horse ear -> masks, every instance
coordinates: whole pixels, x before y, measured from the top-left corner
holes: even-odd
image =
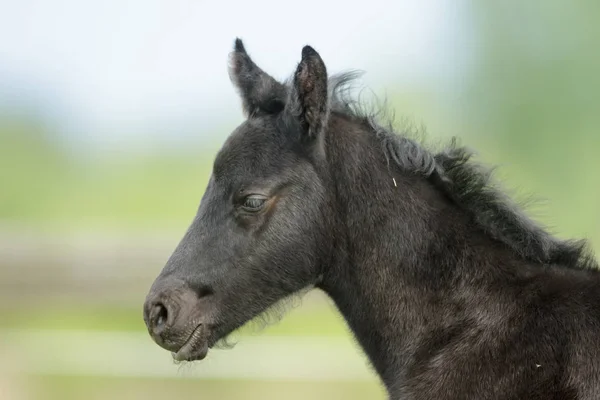
[[[230,78],[236,87],[242,99],[242,104],[244,112],[247,116],[252,116],[261,112],[273,114],[280,111],[284,108],[286,91],[284,86],[266,73],[254,63],[247,53],[241,39],[237,38],[234,45],[234,51],[230,54],[229,73]]]
[[[288,103],[289,109],[299,120],[305,132],[310,139],[319,136],[326,127],[329,115],[328,89],[327,84],[328,77],[325,65],[319,54],[311,46],[305,46],[302,50],[302,58],[298,66],[294,76],[293,85]]]

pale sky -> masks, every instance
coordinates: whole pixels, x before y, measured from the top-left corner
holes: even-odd
[[[319,0],[305,0],[301,2],[261,1],[121,0],[84,1],[80,0],[20,0],[7,2],[0,6],[0,106],[5,108],[24,100],[39,98],[45,111],[53,115],[58,125],[79,140],[104,140],[112,135],[125,139],[151,129],[160,134],[177,136],[190,121],[202,124],[208,134],[227,117],[237,124],[241,118],[238,99],[227,74],[227,57],[236,36],[240,36],[254,60],[264,69],[277,78],[284,79],[293,72],[303,45],[310,44],[321,54],[331,73],[349,69],[365,69],[364,82],[378,93],[391,83],[416,82],[442,83],[460,72],[468,55],[462,42],[469,29],[464,3],[453,0],[382,0],[330,2]]]

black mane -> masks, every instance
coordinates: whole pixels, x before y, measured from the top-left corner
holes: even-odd
[[[473,152],[467,148],[458,145],[455,138],[441,151],[435,153],[427,149],[415,139],[411,138],[415,134],[409,129],[400,134],[395,132],[390,121],[385,128],[377,121],[386,118],[384,106],[374,110],[369,110],[360,102],[351,97],[352,84],[360,74],[354,71],[336,75],[330,78],[329,90],[332,111],[361,120],[372,128],[381,140],[383,151],[388,161],[393,161],[404,170],[422,175],[438,185],[454,202],[471,215],[486,233],[495,239],[501,241],[526,260],[547,265],[555,264],[578,269],[594,269],[599,267],[589,250],[587,240],[559,240],[526,215],[517,204],[506,195],[492,179],[492,170],[472,161]]]

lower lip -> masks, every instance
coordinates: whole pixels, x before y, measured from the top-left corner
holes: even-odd
[[[171,354],[175,361],[190,361],[201,360],[206,357],[208,350],[207,329],[201,324],[193,331],[189,338],[179,351]],[[200,343],[201,348],[194,348]]]

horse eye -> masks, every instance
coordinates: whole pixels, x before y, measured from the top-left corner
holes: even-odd
[[[245,198],[243,203],[242,206],[246,211],[254,212],[258,211],[262,208],[266,201],[266,197],[259,195],[250,195]]]

